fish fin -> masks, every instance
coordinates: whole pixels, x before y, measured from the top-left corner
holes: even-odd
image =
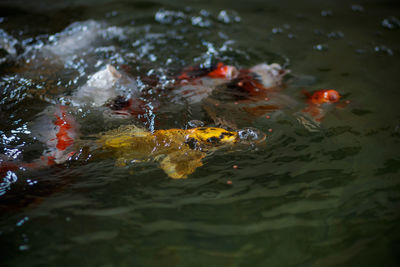
[[[172,153],[167,156],[161,161],[160,166],[168,176],[174,179],[178,179],[187,178],[187,176],[195,171],[199,167],[203,165],[202,160],[206,154],[202,152],[194,150],[188,150],[184,151],[179,151]]]
[[[149,132],[146,128],[132,124],[128,124],[130,125],[125,125],[121,126],[118,128],[118,132],[130,133],[134,134],[141,133],[149,133]]]
[[[130,125],[123,125],[119,127],[116,129],[105,132],[107,133],[100,134],[101,137],[106,138],[124,136],[146,136],[150,133],[148,129],[132,124],[128,124]]]
[[[114,148],[131,147],[132,143],[139,137],[148,137],[151,133],[146,129],[139,127],[135,125],[131,124],[132,125],[123,125],[116,129],[108,131],[104,133],[98,135],[96,143],[102,147]]]

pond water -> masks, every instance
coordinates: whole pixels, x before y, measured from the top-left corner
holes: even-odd
[[[69,97],[95,73],[109,64],[126,67],[140,89],[160,105],[159,111],[144,117],[144,125],[150,129],[184,128],[191,119],[213,124],[201,105],[171,104],[162,92],[171,84],[171,77],[184,67],[222,62],[242,68],[265,62],[275,62],[291,70],[281,91],[276,93],[280,108],[249,120],[243,112],[220,111],[237,123],[239,127],[253,127],[267,134],[265,144],[240,147],[231,151],[217,151],[203,160],[204,164],[186,179],[172,180],[153,162],[139,162],[119,169],[112,158],[87,162],[73,161],[38,169],[23,168],[2,173],[0,188],[0,265],[7,266],[286,266],[400,266],[400,176],[400,121],[399,104],[400,4],[396,1],[361,0],[353,2],[342,1],[140,1],[41,1],[3,0],[0,4],[0,145],[1,161],[30,162],[40,157],[46,146],[32,135],[38,128],[35,123],[49,107],[67,103]],[[308,105],[301,90],[312,91],[331,87],[341,93],[344,106],[330,108],[321,122],[310,120],[301,111]],[[82,108],[73,113],[81,125],[81,134],[86,136],[135,122],[135,119],[105,120],[102,108]],[[151,84],[143,77],[153,77],[159,90],[153,93]]]

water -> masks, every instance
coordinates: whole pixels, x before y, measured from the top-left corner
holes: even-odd
[[[150,86],[142,77],[153,75],[159,88],[168,87],[171,75],[186,66],[220,61],[240,67],[248,67],[263,62],[278,62],[293,71],[278,99],[282,105],[280,110],[248,121],[241,112],[230,114],[240,127],[254,127],[268,134],[266,144],[213,153],[187,180],[171,180],[152,162],[137,163],[127,168],[116,168],[112,158],[87,163],[77,162],[42,169],[11,171],[3,175],[0,194],[0,214],[1,265],[10,266],[64,265],[113,266],[399,266],[399,206],[400,202],[399,177],[400,162],[399,153],[400,119],[398,111],[399,32],[400,6],[396,1],[360,1],[352,3],[345,1],[286,1],[279,3],[271,1],[222,1],[214,2],[194,1],[184,4],[178,1],[96,1],[51,3],[47,1],[26,2],[13,0],[0,3],[1,69],[0,129],[2,154],[19,161],[30,162],[41,155],[46,146],[32,137],[33,123],[48,106],[65,102],[92,74],[108,64],[127,65],[131,76],[136,78],[138,90],[146,90]],[[335,88],[351,103],[345,107],[331,109],[320,124],[299,120],[305,104],[301,89],[312,91],[320,88]],[[208,120],[201,106],[169,105],[157,91],[148,94],[166,106],[158,115],[160,128],[184,127],[191,119]],[[81,132],[87,135],[132,122],[101,119],[103,110],[84,109],[74,113],[83,124]],[[90,31],[82,43],[73,41],[61,49],[56,43],[83,28]]]

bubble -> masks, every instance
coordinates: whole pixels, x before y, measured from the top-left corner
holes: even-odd
[[[335,39],[339,39],[344,38],[344,34],[340,31],[336,31],[338,32],[331,32],[327,34],[328,38]]]
[[[28,245],[20,245],[19,248],[20,251],[24,251],[29,249],[31,247]]]
[[[18,41],[2,29],[0,29],[0,50],[4,50],[4,52],[6,55],[10,55],[14,56],[17,55],[17,51]],[[0,59],[4,56],[0,55]]]
[[[15,173],[11,171],[7,171],[6,175],[3,179],[3,180],[0,184],[0,196],[5,194],[8,189],[10,188],[11,184],[15,183],[18,179],[17,175]]]
[[[192,120],[187,123],[187,128],[191,128],[202,127],[205,125],[203,121],[197,120]]]
[[[23,225],[23,224],[29,220],[29,218],[30,217],[26,216],[15,224],[17,225],[15,226],[19,227]]]
[[[325,17],[332,16],[332,14],[333,14],[331,10],[325,10],[321,11],[321,16]]]
[[[328,46],[324,44],[316,44],[318,45],[314,45],[313,48],[314,50],[321,51],[326,51],[328,48]]]
[[[374,49],[375,52],[380,53],[386,54],[390,56],[393,56],[393,51],[389,48],[383,45],[378,45],[380,46],[376,46]]]
[[[241,141],[248,142],[260,142],[264,140],[265,138],[265,134],[260,131],[259,130],[254,128],[248,127],[249,128],[245,128],[238,131],[238,135]]]
[[[274,28],[272,29],[272,33],[275,34],[282,33],[283,31],[283,29],[279,27]]]
[[[381,25],[386,28],[389,29],[395,29],[400,27],[400,20],[395,17],[392,16],[392,17],[387,18],[382,21]]]
[[[106,17],[114,17],[118,15],[118,12],[114,10],[115,11],[113,11],[106,13]]]
[[[231,11],[221,10],[218,15],[217,19],[221,22],[225,23],[226,24],[233,23],[237,23],[241,21],[241,19],[239,15],[234,11]]]
[[[191,18],[191,22],[193,26],[196,26],[204,28],[210,27],[212,24],[210,20],[201,16],[194,16]]]
[[[155,20],[160,23],[165,24],[172,24],[177,25],[183,23],[183,22],[186,17],[184,13],[179,11],[172,11],[161,9],[155,13]]]
[[[364,11],[364,7],[360,5],[355,4],[351,6],[352,11],[357,12],[362,12]]]
[[[38,183],[36,180],[27,179],[26,182],[27,180],[28,185],[32,186]]]

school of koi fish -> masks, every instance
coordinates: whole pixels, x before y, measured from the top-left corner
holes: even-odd
[[[0,8],[0,266],[340,266],[397,266],[399,261],[400,181],[400,116],[398,111],[400,55],[400,0],[325,1],[235,1],[108,0],[54,1],[1,0]]]
[[[131,162],[147,160],[159,161],[161,167],[170,178],[185,178],[203,164],[201,159],[217,149],[239,143],[249,143],[249,136],[252,143],[259,143],[265,140],[265,134],[258,130],[250,128],[239,129],[237,122],[225,115],[224,111],[235,109],[244,111],[242,116],[251,121],[277,110],[283,105],[291,105],[283,101],[273,102],[284,90],[285,84],[284,77],[291,72],[276,63],[269,64],[263,63],[247,68],[239,68],[219,62],[215,64],[192,66],[188,66],[178,73],[169,77],[170,82],[168,88],[157,88],[157,83],[151,75],[141,78],[151,90],[158,91],[169,101],[165,104],[147,95],[145,90],[138,90],[135,78],[129,74],[130,67],[123,64],[115,66],[108,64],[88,78],[85,84],[79,87],[69,97],[65,97],[63,101],[48,107],[34,123],[35,137],[46,145],[47,149],[39,159],[29,163],[15,163],[5,160],[1,161],[1,174],[18,167],[35,168],[64,163],[69,160],[78,159],[83,156],[79,153],[86,144],[80,139],[79,124],[73,114],[81,108],[103,108],[104,116],[110,119],[135,119],[137,125],[126,126],[96,135],[98,141],[90,143],[89,148],[94,154],[112,155],[118,159],[116,165],[123,166]],[[188,122],[188,129],[156,129],[160,122],[158,111],[166,106],[190,106],[199,104],[209,117],[210,126],[205,126],[203,122]],[[346,105],[339,102],[341,97],[337,90],[331,89],[321,89],[311,93],[303,91],[307,107],[300,111],[316,123],[320,123],[328,110],[333,106],[342,107]],[[44,47],[43,53],[54,61],[62,58],[58,49],[68,51],[63,54],[72,54],[76,51],[71,44],[76,36],[68,36],[60,39],[57,46]],[[34,71],[41,62],[31,62],[18,71]],[[87,37],[82,44],[74,45],[79,48],[91,40]],[[129,93],[124,93],[120,88],[128,89]],[[78,36],[86,33],[78,32]],[[92,26],[96,29],[97,25]]]

